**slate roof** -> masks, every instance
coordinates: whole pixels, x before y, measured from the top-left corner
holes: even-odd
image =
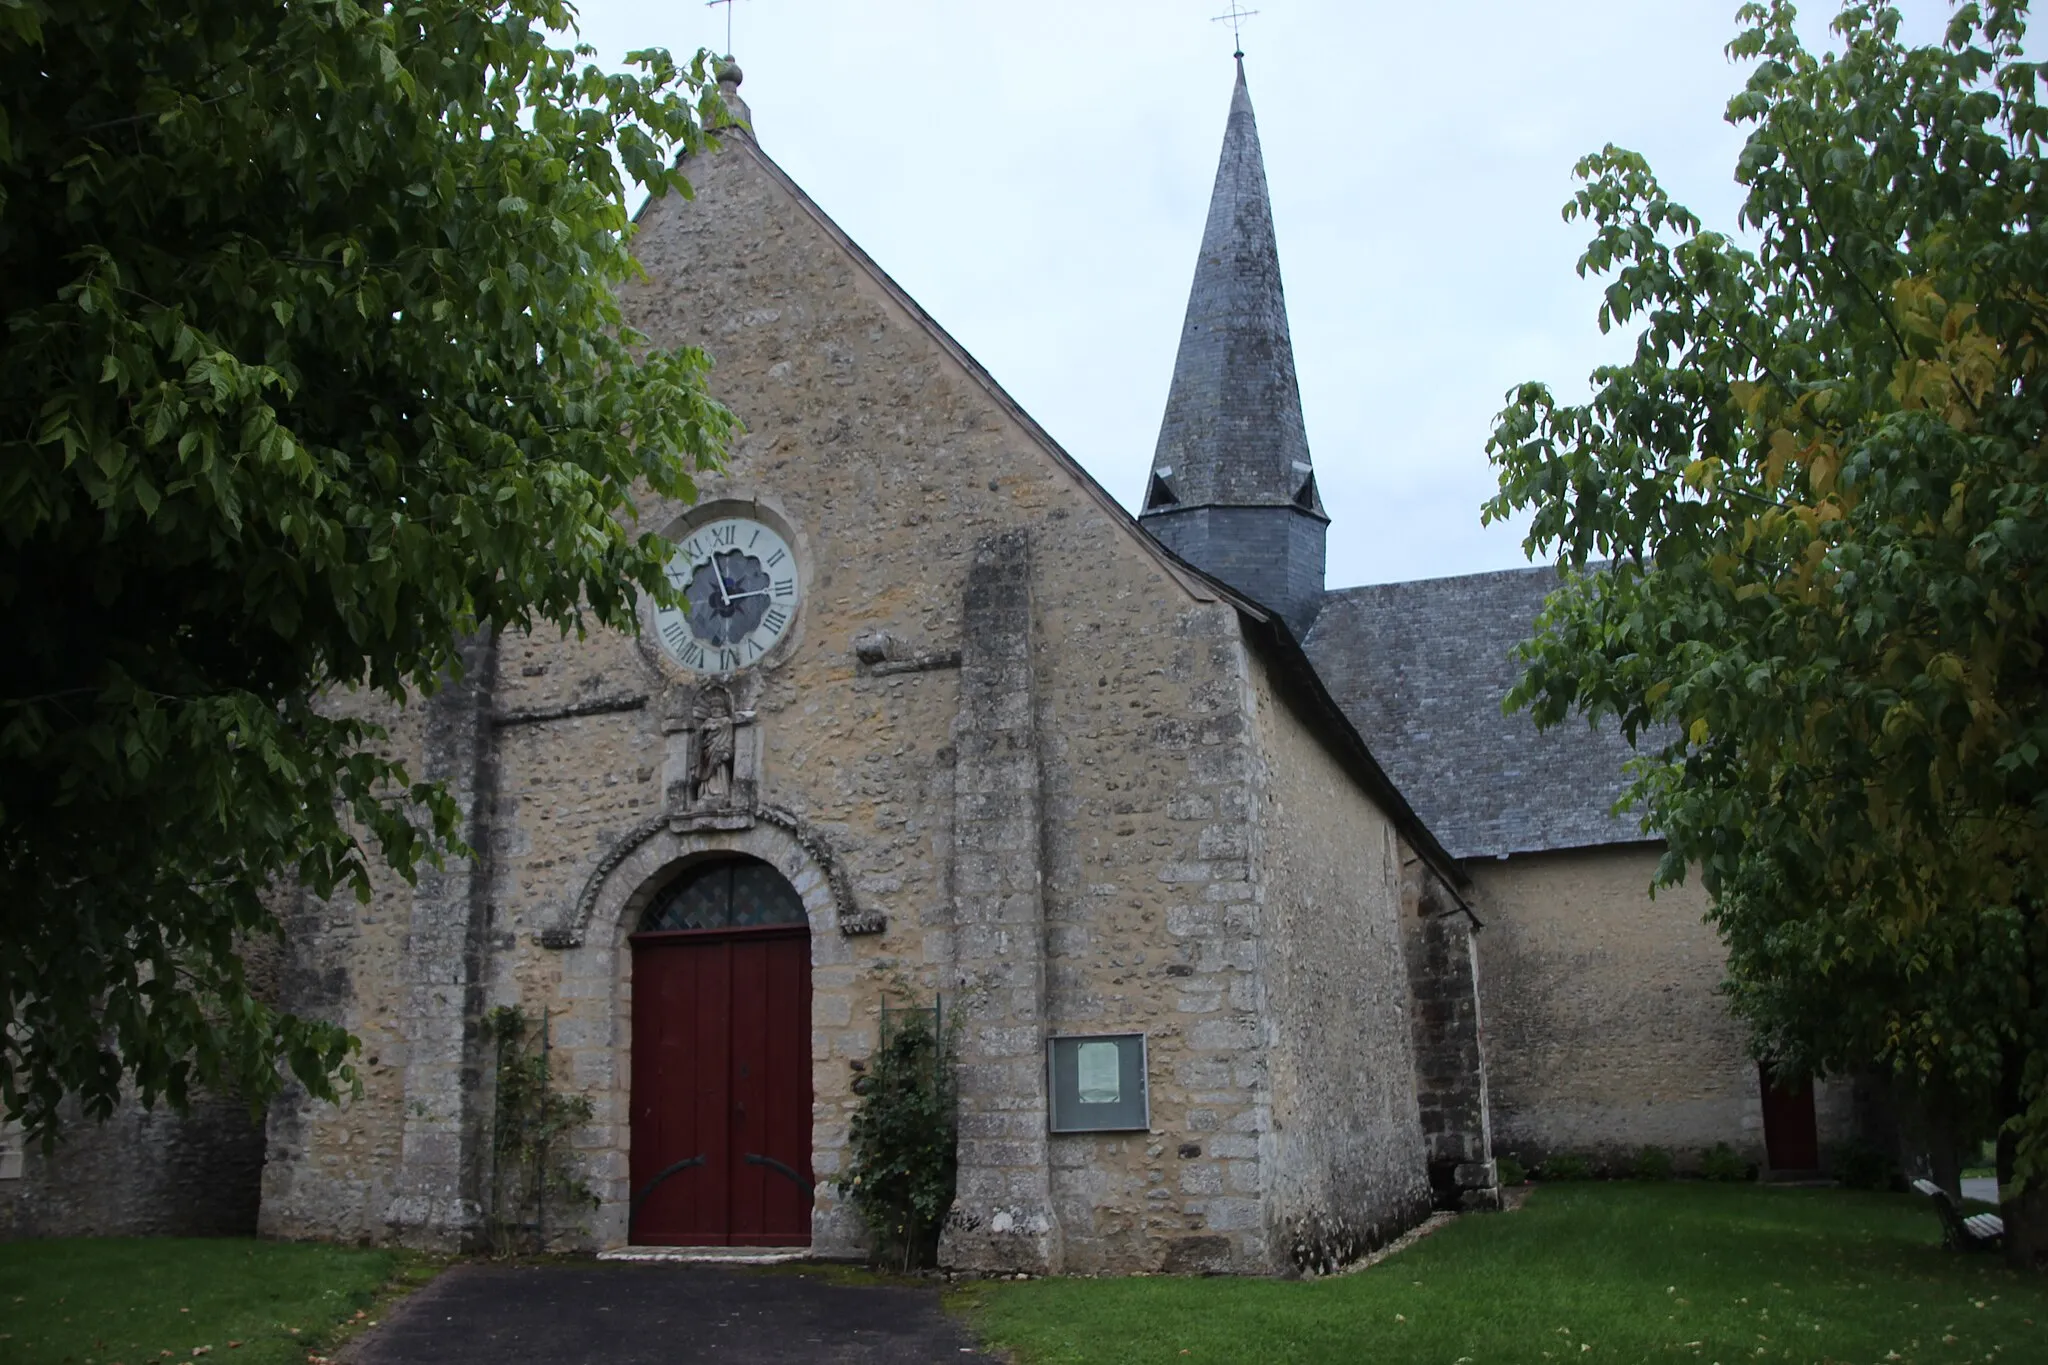
[[[1338,590],[1328,593],[1304,646],[1326,687],[1419,815],[1453,856],[1465,858],[1643,841],[1635,815],[1617,819],[1608,812],[1628,783],[1621,767],[1632,753],[1611,722],[1594,731],[1576,718],[1540,733],[1525,713],[1502,714],[1501,700],[1520,674],[1510,651],[1524,638],[1557,579],[1553,568],[1526,569]]]
[[[1323,512],[1310,479],[1310,464],[1267,187],[1257,129],[1240,58],[1221,155],[1153,465],[1154,474],[1163,478],[1179,510],[1202,506],[1288,506],[1307,485],[1307,511]],[[1147,510],[1159,504],[1156,481],[1148,491]]]

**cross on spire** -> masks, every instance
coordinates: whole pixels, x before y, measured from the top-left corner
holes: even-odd
[[[1232,23],[1234,45],[1236,49],[1233,55],[1240,60],[1244,57],[1240,32],[1242,23],[1245,19],[1257,15],[1260,11],[1243,9],[1237,0],[1231,0],[1227,13],[1212,17],[1212,22],[1222,22],[1227,21]]]
[[[733,17],[734,0],[705,0],[706,8],[715,8],[720,5],[725,6],[727,11],[726,19],[727,37],[725,48],[725,54],[727,58],[731,58],[733,51]]]

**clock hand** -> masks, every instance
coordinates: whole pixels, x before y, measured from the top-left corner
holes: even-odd
[[[755,596],[770,595],[771,589],[763,589],[733,594],[728,598],[728,602],[740,600]]]
[[[718,589],[722,603],[729,605],[730,599],[726,592],[722,570],[717,561],[715,551],[706,562],[713,570],[715,583]]]

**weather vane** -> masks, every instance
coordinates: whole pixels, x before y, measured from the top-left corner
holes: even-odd
[[[1243,9],[1237,0],[1230,0],[1230,8],[1226,13],[1213,17],[1212,22],[1231,21],[1233,29],[1234,56],[1240,59],[1244,57],[1240,33],[1243,20],[1258,14],[1260,11]]]
[[[734,4],[734,0],[705,0],[706,8],[714,8],[720,5],[725,6],[727,11],[727,39],[725,49],[726,58],[731,58],[733,47],[732,39],[733,35],[732,20]]]

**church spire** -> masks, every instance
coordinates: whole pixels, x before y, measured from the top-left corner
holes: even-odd
[[[1241,56],[1224,141],[1141,519],[1168,548],[1284,615],[1299,635],[1312,623],[1323,592],[1325,513],[1316,487],[1304,427],[1262,155]]]

